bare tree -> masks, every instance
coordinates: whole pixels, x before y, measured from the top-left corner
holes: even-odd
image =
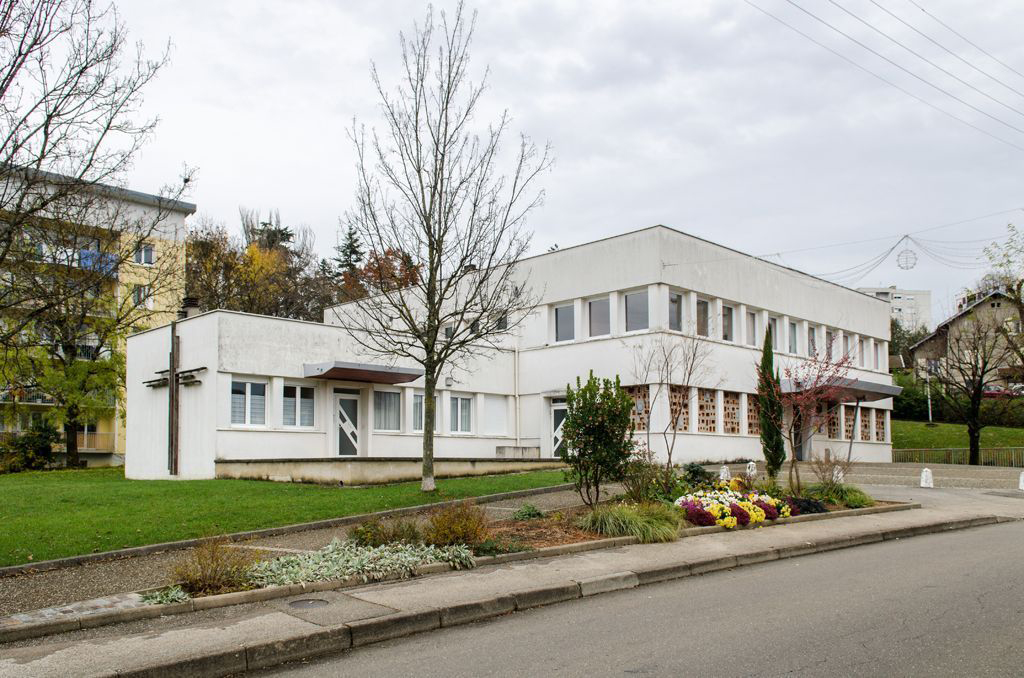
[[[385,88],[374,65],[370,71],[381,102],[385,126],[368,134],[358,124],[351,130],[357,157],[358,186],[354,205],[343,220],[359,234],[370,262],[400,255],[407,271],[414,271],[412,285],[380,285],[375,293],[346,307],[338,322],[349,329],[353,340],[368,354],[418,362],[424,368],[423,491],[434,491],[433,463],[436,384],[443,368],[465,366],[467,358],[491,351],[531,310],[536,303],[516,264],[527,251],[530,237],[524,229],[527,214],[541,202],[543,192],[533,188],[538,176],[550,165],[548,149],[539,149],[525,137],[520,137],[507,175],[498,170],[510,117],[505,113],[478,135],[475,118],[486,83],[486,75],[475,85],[470,78],[470,46],[476,15],[468,19],[461,3],[451,17],[442,11],[436,24],[432,8],[410,36],[400,36],[403,76],[395,92]]]
[[[661,437],[666,455],[662,484],[667,494],[673,489],[674,462],[673,458],[679,431],[686,426],[680,419],[684,415],[682,401],[671,397],[673,389],[684,389],[684,398],[689,399],[689,387],[699,384],[713,388],[709,383],[713,373],[713,366],[710,360],[712,351],[709,342],[692,335],[672,336],[659,333],[656,337],[642,341],[633,347],[633,377],[637,384],[648,384],[651,389],[649,406],[644,413],[647,448],[651,450],[651,414],[657,404],[664,399],[668,401],[669,416],[663,428],[657,432]]]
[[[1005,324],[1000,314],[984,306],[970,311],[959,319],[942,327],[924,348],[933,357],[929,362],[929,370],[944,406],[966,424],[969,442],[969,464],[980,464],[980,436],[985,424],[982,414],[982,404],[985,399],[987,387],[998,382],[1000,369],[1020,367],[1017,342],[1008,340],[1005,334]],[[998,408],[1007,406],[1013,401],[1008,396],[989,399]]]
[[[127,33],[113,6],[82,0],[13,0],[0,6],[0,266],[4,283],[0,288],[0,368],[16,357],[27,327],[74,298],[90,294],[94,283],[88,275],[71,277],[55,285],[53,264],[71,263],[82,269],[82,252],[92,252],[85,259],[113,272],[131,264],[136,250],[151,239],[167,238],[168,207],[181,196],[190,177],[189,170],[174,187],[163,188],[154,210],[139,210],[122,190],[126,172],[157,122],[151,119],[137,120],[144,88],[167,62],[166,51],[154,60],[145,58],[141,45],[129,46]]]

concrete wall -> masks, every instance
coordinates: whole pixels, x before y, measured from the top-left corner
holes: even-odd
[[[413,459],[368,458],[347,460],[331,459],[312,459],[245,461],[218,461],[216,465],[216,476],[220,478],[235,478],[269,480],[289,482],[303,482],[354,485],[364,485],[419,480],[422,472],[421,461]],[[500,459],[462,459],[435,459],[435,477],[460,477],[565,468],[558,460]]]

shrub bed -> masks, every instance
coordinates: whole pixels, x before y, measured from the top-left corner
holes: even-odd
[[[744,494],[722,486],[711,490],[699,490],[682,496],[675,501],[675,505],[682,510],[688,522],[698,526],[706,526],[717,525],[728,529],[775,520],[797,514],[790,503],[765,494],[753,492]]]

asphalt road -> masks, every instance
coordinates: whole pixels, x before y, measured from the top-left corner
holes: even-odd
[[[292,664],[261,675],[313,678],[323,676],[777,676],[1024,676],[1024,521],[968,530],[913,538],[781,561],[608,594],[371,646],[304,664]]]

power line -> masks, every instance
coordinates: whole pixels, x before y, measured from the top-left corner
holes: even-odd
[[[873,4],[893,18],[960,61],[976,71],[1000,84],[1004,87],[1017,94],[1024,97],[1024,93],[988,72],[982,69],[922,31],[887,8],[875,0],[868,0]]]
[[[983,115],[1015,131],[1024,134],[1024,129],[1007,122],[970,103],[915,73],[869,46],[806,9],[793,0],[785,1],[817,21],[861,47],[925,84]]]
[[[909,2],[951,32],[959,37],[966,42],[971,45],[994,61],[1021,77],[1024,78],[1024,74],[998,58],[975,43],[930,12],[913,0],[909,0]]]
[[[838,51],[826,45],[772,13],[749,0],[743,0],[745,3],[808,40],[845,61],[851,65],[900,91],[910,97],[948,117],[965,125],[997,141],[1020,151],[1024,152],[1024,147],[1001,137],[958,116],[923,98],[860,64]]]
[[[1024,112],[998,99],[923,55],[916,51],[859,16],[834,0],[829,0],[829,2],[851,17],[905,50],[911,54],[990,100],[1019,115],[1024,116]]]

